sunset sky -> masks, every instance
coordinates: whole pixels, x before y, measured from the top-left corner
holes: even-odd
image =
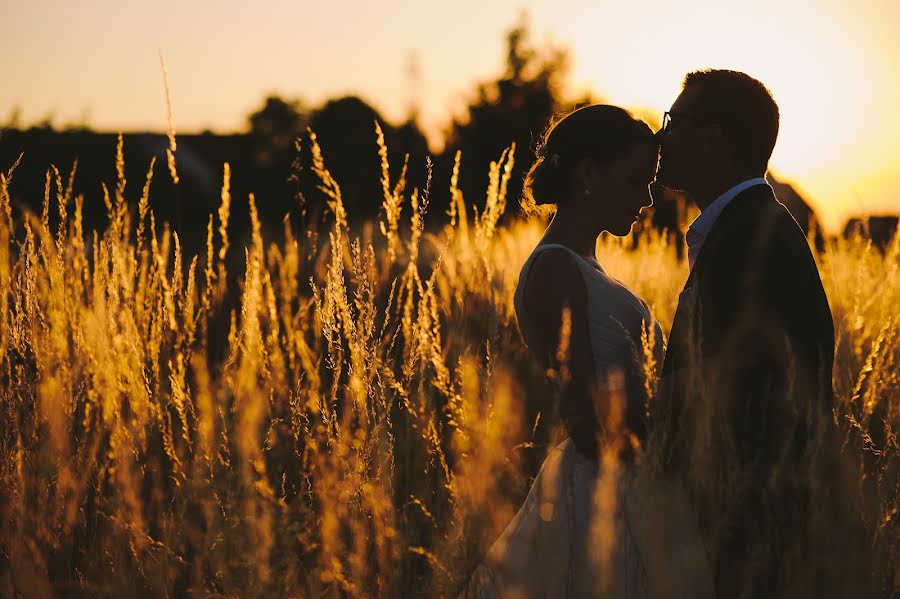
[[[572,51],[571,94],[590,89],[612,103],[655,113],[667,109],[677,95],[684,72],[701,67],[724,67],[747,71],[768,85],[781,108],[782,128],[771,166],[778,174],[798,184],[821,213],[827,227],[835,230],[850,213],[900,211],[900,12],[898,0],[688,1],[462,0],[432,3],[403,0],[306,2],[302,1],[135,2],[46,0],[5,2],[0,23],[0,53],[5,71],[0,92],[0,123],[19,109],[20,124],[27,125],[52,116],[55,126],[81,121],[98,130],[165,130],[166,112],[158,51],[163,51],[168,68],[177,131],[238,131],[268,92],[299,98],[309,107],[340,94],[359,94],[392,120],[403,119],[415,94],[429,138],[438,143],[453,114],[460,115],[475,82],[496,76],[503,63],[504,34],[526,9],[536,41],[564,45]],[[422,76],[414,89],[407,71],[414,53]]]

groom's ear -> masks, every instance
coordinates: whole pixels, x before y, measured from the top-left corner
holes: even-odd
[[[721,143],[725,141],[724,130],[721,124],[717,123],[712,123],[708,124],[710,139],[715,140],[716,143]]]

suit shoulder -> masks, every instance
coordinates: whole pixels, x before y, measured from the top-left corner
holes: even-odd
[[[785,205],[779,202],[770,187],[761,185],[746,191],[739,204],[740,208],[733,213],[735,227],[750,235],[774,239],[805,239],[802,229]]]

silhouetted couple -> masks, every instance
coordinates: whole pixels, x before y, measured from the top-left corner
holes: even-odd
[[[740,597],[849,596],[841,586],[839,534],[831,531],[837,506],[827,476],[840,462],[832,413],[833,320],[817,267],[803,232],[764,179],[779,127],[779,109],[765,85],[743,73],[721,70],[691,72],[658,133],[616,106],[596,105],[578,109],[547,128],[525,183],[525,202],[556,205],[554,218],[522,268],[514,299],[519,327],[537,361],[556,375],[559,415],[569,438],[551,449],[522,506],[468,582],[464,597]],[[598,234],[628,235],[642,208],[652,205],[649,187],[652,181],[685,192],[702,211],[686,233],[690,273],[680,295],[667,345],[647,303],[606,272],[596,256]]]

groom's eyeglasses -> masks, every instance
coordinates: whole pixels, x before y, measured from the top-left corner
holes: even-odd
[[[673,116],[677,120],[687,120],[699,124],[707,124],[709,121],[700,117],[677,112],[674,113],[667,111],[663,114],[662,126],[659,132],[660,135],[666,133],[670,130],[673,120]]]

